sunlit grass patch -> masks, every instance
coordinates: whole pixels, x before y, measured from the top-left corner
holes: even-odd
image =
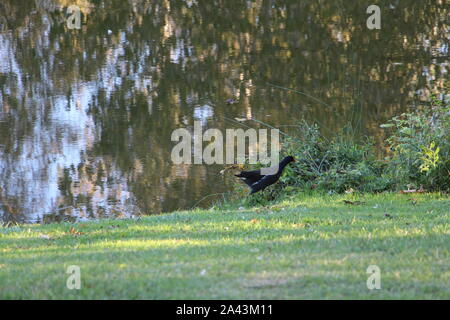
[[[320,298],[359,298],[363,299],[396,298],[413,298],[448,299],[450,295],[448,282],[450,265],[449,234],[450,202],[446,194],[414,194],[414,203],[409,200],[412,196],[386,193],[373,195],[365,194],[327,195],[321,194],[296,194],[267,205],[250,208],[228,208],[224,210],[195,210],[135,219],[105,220],[70,224],[26,225],[0,229],[0,298],[72,299],[85,298],[171,299],[176,298],[198,299],[219,298],[241,299]],[[382,290],[368,290],[366,284],[368,275],[366,271],[369,265],[378,265],[381,271]],[[81,290],[69,290],[66,286],[68,275],[66,271],[69,265],[79,265],[81,272]]]

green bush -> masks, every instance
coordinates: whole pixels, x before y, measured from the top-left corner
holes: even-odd
[[[404,113],[381,126],[392,130],[388,143],[393,153],[392,157],[389,159],[387,171],[392,177],[395,182],[395,187],[398,189],[408,187],[418,188],[421,186],[426,190],[441,190],[448,191],[450,186],[450,109],[448,101],[432,99],[430,107],[425,110],[417,111],[410,113]]]
[[[450,109],[448,101],[433,99],[428,109],[406,113],[391,119],[388,123],[380,126],[391,130],[387,143],[392,152],[383,160],[377,158],[373,142],[368,139],[356,139],[349,128],[345,129],[333,139],[327,139],[321,134],[317,125],[311,125],[303,121],[298,125],[295,133],[285,137],[282,143],[282,156],[291,155],[297,160],[286,167],[279,183],[251,197],[242,197],[248,189],[240,183],[237,189],[243,205],[262,205],[284,194],[308,190],[320,190],[330,193],[341,193],[346,191],[375,192],[402,190],[408,188],[422,188],[427,191],[441,191],[448,192],[450,188]]]
[[[324,190],[330,193],[340,193],[350,189],[371,192],[377,192],[389,189],[391,182],[383,173],[384,164],[376,159],[372,141],[355,141],[353,134],[348,134],[348,130],[343,130],[334,140],[328,140],[321,135],[317,126],[304,122],[298,127],[298,131],[294,138],[288,136],[283,144],[284,153],[294,156],[297,162],[286,169],[282,181],[288,185],[297,186],[303,188]]]

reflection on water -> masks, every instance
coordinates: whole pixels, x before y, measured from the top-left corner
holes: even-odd
[[[190,207],[208,194],[230,190],[230,181],[218,174],[221,166],[175,165],[170,161],[172,130],[181,127],[192,128],[194,120],[200,120],[204,126],[222,129],[235,127],[224,118],[256,118],[274,126],[294,124],[301,119],[318,121],[329,135],[350,121],[361,133],[373,136],[379,143],[385,138],[379,124],[395,114],[410,107],[416,107],[444,86],[448,71],[449,26],[444,1],[428,0],[379,1],[382,12],[382,29],[369,31],[366,27],[366,8],[370,3],[350,3],[344,0],[308,1],[128,0],[98,1],[34,0],[2,0],[0,8],[0,218],[4,221],[41,222],[150,214]],[[65,23],[67,6],[71,4],[79,5],[82,13],[81,30],[69,30]],[[301,90],[325,103],[272,86],[268,83]]]

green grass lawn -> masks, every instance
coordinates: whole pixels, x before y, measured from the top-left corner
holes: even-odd
[[[247,209],[199,210],[146,217],[141,219],[105,220],[72,224],[26,225],[0,229],[0,299],[10,299],[238,299],[450,299],[450,257],[449,224],[450,202],[448,196],[435,194],[409,195],[393,194],[324,196],[299,194],[269,206]],[[368,290],[366,283],[369,274],[365,272],[369,265],[377,265],[381,271],[381,290]],[[69,265],[78,265],[81,270],[81,290],[69,290],[66,286]],[[359,205],[344,204],[343,199],[365,201]],[[417,198],[416,205],[407,199]]]

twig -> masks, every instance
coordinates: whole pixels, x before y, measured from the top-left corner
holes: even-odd
[[[298,90],[293,89],[280,86],[273,84],[268,82],[267,84],[273,87],[274,87],[285,90],[295,92],[299,94],[301,94],[314,100],[319,103],[328,107],[332,108],[332,106],[326,103],[321,100],[314,97],[306,93],[302,92]]]
[[[277,130],[282,134],[284,135],[293,138],[287,134],[279,129],[272,126],[263,122],[263,121],[258,120],[252,117],[251,120],[252,120],[256,122],[266,126],[272,129]]]
[[[193,209],[201,202],[205,199],[212,196],[219,195],[223,195],[227,193],[216,193],[214,194],[210,194],[204,197],[198,201],[195,205],[191,207],[191,211]]]
[[[229,118],[225,116],[223,116],[224,119],[238,124],[244,126],[248,128],[252,128],[251,127],[247,125],[233,119]]]

